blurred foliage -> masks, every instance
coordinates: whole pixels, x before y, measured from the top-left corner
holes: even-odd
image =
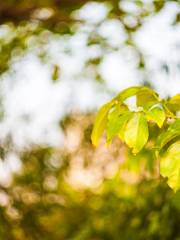
[[[122,181],[117,175],[110,180],[105,180],[95,192],[91,190],[85,190],[77,191],[67,184],[63,177],[62,167],[58,168],[48,164],[51,150],[47,149],[40,149],[25,154],[24,159],[24,166],[21,175],[16,177],[10,189],[1,189],[0,196],[8,196],[8,202],[7,206],[1,208],[1,230],[0,235],[2,239],[76,239],[161,239],[179,239],[180,235],[179,226],[180,217],[179,206],[180,194],[174,195],[162,181],[144,181],[137,184],[128,184]]]
[[[56,0],[21,0],[20,1],[14,0],[7,0],[0,3],[0,23],[11,22],[18,24],[23,21],[30,21],[39,20],[42,25],[46,27],[50,27],[54,31],[62,23],[68,25],[72,22],[77,20],[71,13],[76,10],[82,7],[86,4],[93,1],[87,0],[60,0],[62,1]],[[142,1],[127,1],[129,3],[135,7],[139,8],[137,20],[139,16],[143,18],[144,17],[161,10],[167,2],[172,2],[163,0],[159,1],[154,1],[148,1],[150,2]],[[123,21],[127,13],[126,9],[123,7],[126,1],[112,0],[98,0],[92,2],[97,2],[105,4],[110,7],[110,11],[107,17],[121,18]],[[125,25],[127,29],[131,29],[131,27],[126,24]],[[132,28],[134,29],[137,27]]]
[[[102,61],[106,52],[110,52],[117,51],[122,48],[122,45],[126,46],[130,46],[133,48],[138,59],[137,68],[144,69],[146,65],[146,61],[142,53],[135,43],[133,35],[136,32],[142,27],[147,17],[153,16],[165,8],[169,2],[178,4],[178,1],[147,1],[102,0],[97,1],[83,0],[36,0],[32,1],[28,0],[8,0],[0,2],[0,22],[2,31],[9,32],[7,34],[0,36],[0,52],[1,58],[0,69],[0,73],[6,71],[11,64],[11,60],[15,57],[20,56],[28,49],[31,49],[38,44],[36,50],[41,57],[48,54],[47,50],[41,49],[41,53],[39,53],[40,49],[44,47],[48,42],[52,40],[52,36],[70,36],[76,34],[81,28],[87,35],[86,45],[89,47],[99,47],[101,54],[98,56],[92,56],[88,57],[85,64],[86,76],[93,74],[93,80],[94,79],[101,83],[103,82],[102,76],[97,68]],[[123,31],[126,37],[123,42],[124,43],[115,44],[106,37],[101,34],[99,30],[106,24],[113,21],[115,21]],[[88,20],[80,15],[80,11],[90,4],[93,9],[95,3],[99,4],[99,6],[103,6],[106,10],[105,17],[98,21]],[[179,13],[177,13],[172,22],[172,27],[179,23]],[[57,77],[52,73],[52,80]]]
[[[0,239],[5,240],[87,240],[130,240],[159,239],[180,240],[179,224],[180,220],[180,195],[178,191],[175,195],[159,176],[158,163],[147,146],[142,152],[134,156],[129,151],[117,138],[113,139],[113,145],[104,148],[105,138],[101,139],[100,146],[95,150],[91,143],[90,136],[95,115],[91,114],[84,115],[78,114],[67,117],[60,123],[65,135],[63,148],[53,148],[42,146],[30,146],[22,152],[13,145],[10,134],[0,146],[0,163],[8,165],[7,156],[12,152],[18,156],[22,167],[16,174],[12,174],[12,181],[0,183]],[[27,51],[32,51],[44,62],[48,61],[52,64],[51,73],[52,80],[56,82],[61,76],[61,66],[50,59],[48,44],[55,39],[61,39],[67,44],[64,49],[65,53],[71,55],[73,51],[66,41],[79,32],[86,34],[85,44],[88,49],[93,47],[98,50],[96,56],[87,56],[84,65],[85,72],[81,73],[102,83],[103,79],[98,69],[106,53],[117,51],[123,46],[127,46],[134,50],[138,58],[137,67],[141,70],[146,69],[146,61],[144,55],[135,44],[133,36],[143,25],[146,19],[159,13],[170,2],[178,4],[178,1],[130,1],[106,0],[93,1],[85,0],[2,0],[0,4],[0,74],[12,69],[13,63],[19,60]],[[115,44],[101,34],[99,30],[102,26],[106,26],[108,21],[115,21],[122,29],[126,36],[122,43]],[[87,6],[95,3],[106,8],[106,16],[100,21],[87,20],[80,16],[80,11]],[[177,13],[172,22],[172,27],[179,23],[179,13]],[[152,132],[152,139],[156,138],[158,130],[154,128]],[[129,11],[126,6],[128,4],[137,11]],[[164,65],[164,69],[168,72],[168,66]],[[150,85],[147,78],[146,85]]]
[[[50,240],[64,240],[68,239],[79,240],[103,240],[156,239],[170,239],[180,240],[180,234],[179,224],[180,220],[180,192],[174,193],[159,176],[156,171],[152,171],[149,175],[145,175],[145,169],[135,167],[127,168],[128,160],[124,157],[127,153],[131,161],[141,161],[145,163],[147,159],[148,150],[144,150],[140,155],[132,156],[126,148],[116,139],[112,140],[114,146],[110,146],[108,150],[103,147],[103,139],[101,146],[97,149],[92,148],[90,141],[90,134],[94,117],[90,115],[85,116],[81,115],[74,115],[65,119],[62,123],[65,133],[65,145],[63,149],[35,146],[23,151],[19,156],[22,162],[21,171],[13,176],[12,183],[6,186],[1,185],[0,190],[0,239],[5,240],[37,240],[41,239]],[[89,186],[84,182],[89,178],[90,174],[96,179]],[[80,186],[78,181],[79,173],[78,169],[85,174]],[[96,177],[96,171],[105,173],[99,178]],[[109,159],[114,160],[115,168],[112,167],[112,163]]]

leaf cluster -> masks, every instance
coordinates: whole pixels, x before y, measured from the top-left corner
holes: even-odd
[[[97,146],[100,138],[106,128],[107,135],[106,133],[107,144],[111,143],[112,139],[116,136],[122,140],[132,151],[135,154],[139,153],[146,145],[149,139],[149,125],[156,124],[161,130],[153,148],[152,149],[155,153],[157,157],[160,157],[160,172],[162,176],[167,177],[169,186],[176,191],[180,188],[180,143],[179,139],[180,135],[180,120],[176,112],[180,111],[180,94],[177,95],[167,100],[161,99],[157,93],[151,89],[147,87],[136,86],[125,89],[114,98],[112,100],[101,107],[97,114],[91,137],[93,145]],[[135,96],[136,102],[136,107],[132,110],[127,103],[127,99],[132,97]]]

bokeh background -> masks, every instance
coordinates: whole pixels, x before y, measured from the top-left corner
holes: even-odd
[[[174,193],[159,175],[158,163],[150,150],[151,144],[134,157],[122,142],[116,138],[108,148],[104,146],[103,137],[97,149],[92,146],[90,136],[97,109],[105,102],[126,87],[137,85],[149,86],[158,91],[161,97],[169,97],[179,93],[180,87],[180,2],[164,0],[101,0],[97,1],[83,0],[0,0],[0,190],[0,240],[146,240],[180,240],[180,192]],[[158,130],[154,128],[152,139],[156,138]]]

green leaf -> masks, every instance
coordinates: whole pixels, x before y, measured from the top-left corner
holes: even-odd
[[[124,114],[120,117],[119,121],[120,127],[118,133],[118,137],[122,140],[120,141],[125,141],[124,136],[125,132],[125,128],[128,122],[133,115],[133,114],[132,112],[128,112]]]
[[[125,125],[132,115],[132,113],[125,110],[123,112],[118,109],[113,110],[115,111],[110,112],[108,116],[107,133],[107,142],[110,143],[112,139],[115,135],[117,135],[119,136],[121,140],[123,140],[124,130]]]
[[[93,145],[97,146],[99,141],[99,139],[103,133],[107,123],[107,118],[109,110],[116,104],[116,101],[114,100],[112,100],[101,107],[96,116],[96,118],[95,122],[91,136],[91,138]]]
[[[146,103],[143,105],[143,109],[146,111],[150,110],[150,108],[156,107],[154,106],[160,103],[156,100],[154,101],[150,101]]]
[[[138,113],[134,113],[132,117],[128,122],[125,128],[125,132],[124,136],[126,144],[131,148],[133,149],[133,153],[135,154],[139,152],[144,146],[146,143],[148,139],[149,133],[148,129],[148,125],[145,117],[142,112],[141,114],[140,112]]]
[[[180,105],[180,94],[178,94],[174,96],[169,100],[169,103],[173,104],[177,104]]]
[[[118,134],[118,133],[122,127],[122,117],[127,114],[128,115],[130,115],[130,112],[128,112],[128,107],[124,104],[120,105],[117,105],[113,111],[108,114],[107,132],[107,143],[110,143],[113,137]]]
[[[175,112],[178,111],[180,111],[180,94],[178,94],[176,95],[169,100],[166,105],[167,105],[167,107],[171,110]]]
[[[175,122],[170,125],[166,132],[164,132],[159,136],[156,144],[157,148],[159,151],[169,142],[175,138],[179,136],[180,136],[180,119],[177,119]]]
[[[164,122],[166,118],[166,113],[165,115],[164,109],[163,109],[160,107],[154,107],[152,108],[148,111],[147,111],[146,115],[148,120],[155,122],[160,128],[162,127]]]
[[[180,141],[176,142],[169,147],[167,151],[164,155],[160,160],[160,172],[163,177],[167,177],[168,179],[167,183],[175,192],[180,189]]]
[[[155,104],[153,103],[158,103],[158,96],[155,92],[150,89],[146,90],[148,89],[144,90],[142,90],[138,93],[137,94],[136,102],[137,106],[143,106],[143,107],[147,104],[151,103]]]
[[[158,99],[158,97],[157,93],[156,93],[151,89],[147,87],[137,86],[133,87],[130,87],[124,90],[117,95],[116,99],[121,101],[122,102],[128,98],[141,93],[146,94],[153,96],[153,100],[156,99]]]

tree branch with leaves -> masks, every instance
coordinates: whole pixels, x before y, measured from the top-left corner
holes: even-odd
[[[106,138],[107,145],[111,143],[112,139],[116,136],[127,145],[131,149],[133,154],[139,153],[145,146],[149,140],[150,129],[149,124],[156,124],[161,130],[158,137],[154,143],[152,150],[156,157],[160,159],[160,173],[163,177],[167,177],[168,179],[167,183],[175,192],[180,189],[180,119],[177,112],[180,111],[180,93],[169,99],[161,99],[155,91],[147,87],[136,86],[125,89],[114,98],[100,108],[97,114],[91,137],[93,145],[97,146],[100,138],[106,129]],[[136,105],[133,110],[127,103],[127,100],[131,97],[136,97]]]

